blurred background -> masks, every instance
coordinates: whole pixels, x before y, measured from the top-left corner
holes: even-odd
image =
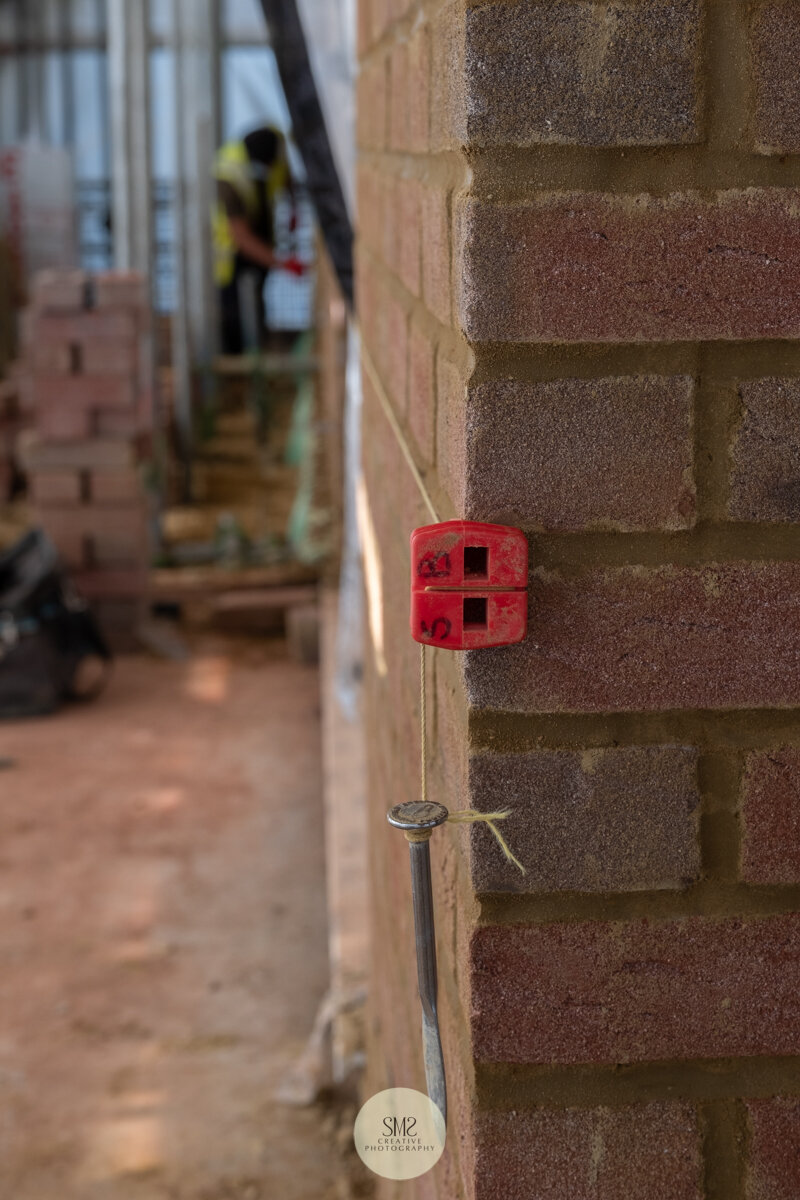
[[[0,938],[6,961],[0,985],[0,1193],[21,1200],[92,1197],[305,1199],[368,1194],[349,1147],[360,1072],[366,950],[363,750],[359,718],[361,659],[360,563],[355,518],[359,403],[351,270],[354,16],[352,0],[0,0],[0,770]]]

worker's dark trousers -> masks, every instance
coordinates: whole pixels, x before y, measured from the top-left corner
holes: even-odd
[[[221,352],[225,355],[239,355],[257,350],[261,347],[265,334],[265,311],[263,295],[267,272],[256,268],[251,269],[237,268],[232,283],[218,290],[218,298],[220,318]]]

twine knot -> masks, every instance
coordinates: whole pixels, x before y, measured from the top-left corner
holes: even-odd
[[[491,831],[501,848],[506,859],[517,867],[522,874],[526,875],[526,870],[523,864],[514,855],[495,822],[507,819],[511,814],[509,810],[486,813],[473,809],[467,809],[450,813],[447,818],[447,822],[460,823],[485,823]]]

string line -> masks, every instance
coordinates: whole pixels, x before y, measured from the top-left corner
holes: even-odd
[[[503,835],[497,826],[495,822],[506,819],[512,814],[508,809],[491,813],[485,813],[472,809],[468,809],[449,814],[448,821],[455,823],[485,823],[491,831],[501,848],[506,860],[516,866],[523,875],[527,873],[525,867],[513,853]]]
[[[387,419],[391,427],[424,502],[434,523],[439,523],[440,519],[398,421],[362,335],[361,340],[362,361]]]
[[[526,869],[512,851],[496,823],[507,819],[511,814],[510,809],[486,813],[473,809],[467,809],[449,813],[447,821],[451,823],[485,823],[498,843],[507,861],[517,867],[522,874],[526,875]],[[427,697],[425,644],[420,643],[420,733],[421,758],[420,767],[422,803],[427,802]]]
[[[362,336],[361,341],[362,361],[386,417],[390,425],[423,500],[434,523],[439,523],[439,518],[411,451],[400,426],[382,382]],[[522,874],[526,874],[526,869],[513,853],[496,823],[506,819],[512,814],[507,810],[483,814],[474,808],[448,814],[448,821],[452,823],[485,823],[495,837],[506,859],[518,868]],[[420,788],[422,801],[427,803],[427,692],[425,643],[420,643]]]
[[[420,742],[421,746],[421,798],[423,803],[427,801],[427,709],[426,686],[426,660],[425,655],[426,645],[420,642],[420,712],[421,734]]]

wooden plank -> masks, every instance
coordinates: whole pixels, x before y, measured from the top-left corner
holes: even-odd
[[[235,590],[218,594],[213,601],[213,610],[218,613],[244,612],[278,608],[290,608],[315,602],[317,588],[314,583],[294,586]]]
[[[317,355],[304,356],[289,354],[270,353],[259,356],[217,356],[212,361],[211,368],[213,373],[227,377],[248,377],[259,375],[264,377],[293,376],[300,374],[315,372],[319,367]]]
[[[63,442],[46,442],[33,430],[26,430],[20,434],[18,448],[20,460],[27,470],[70,469],[78,470],[96,468],[121,469],[134,466],[140,461],[145,447],[145,438],[140,447],[135,439],[96,438],[87,441]]]
[[[313,583],[318,577],[318,572],[313,568],[291,562],[251,568],[229,569],[214,566],[159,568],[151,572],[151,595],[156,602],[176,602],[196,596],[250,589],[285,587],[291,585]]]

